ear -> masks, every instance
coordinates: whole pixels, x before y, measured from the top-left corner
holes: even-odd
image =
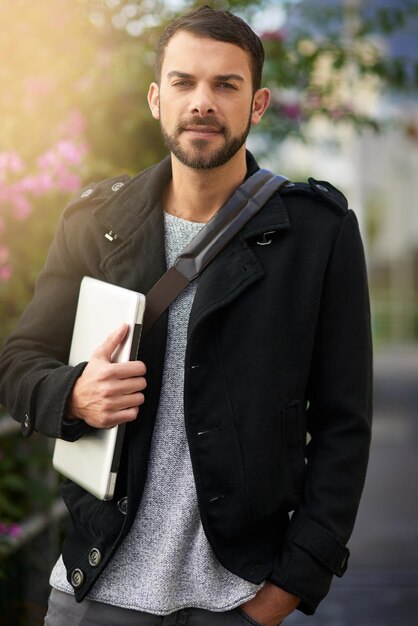
[[[159,120],[160,118],[159,94],[159,87],[157,83],[154,82],[150,85],[147,98],[148,102],[152,115],[154,119]]]
[[[257,90],[253,98],[253,102],[251,120],[251,124],[256,125],[260,122],[269,104],[271,95],[269,88],[262,88]]]

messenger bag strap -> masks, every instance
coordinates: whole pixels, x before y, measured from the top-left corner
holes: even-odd
[[[162,314],[187,285],[199,275],[210,262],[260,209],[267,201],[288,179],[282,176],[273,174],[267,170],[261,169],[248,178],[235,191],[227,201],[207,223],[177,257],[175,262],[155,284],[146,296],[146,307],[142,332],[148,332]]]

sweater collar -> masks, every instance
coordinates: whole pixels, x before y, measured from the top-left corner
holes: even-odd
[[[115,195],[110,196],[99,206],[94,211],[96,218],[110,230],[117,234],[120,239],[126,240],[143,224],[150,221],[156,226],[162,228],[162,190],[170,180],[172,176],[171,157],[167,156],[156,165],[151,167],[134,177]],[[250,220],[243,230],[243,236],[247,238],[269,229],[273,230],[290,226],[287,212],[279,194],[275,194],[260,212]],[[260,169],[257,161],[247,149],[246,154],[247,171],[246,179]]]

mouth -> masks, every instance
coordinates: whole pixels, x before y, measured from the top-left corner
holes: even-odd
[[[200,132],[215,133],[220,132],[220,131],[219,127],[212,126],[206,125],[189,125],[184,129],[187,131],[196,132]]]
[[[190,139],[204,139],[209,140],[218,137],[222,134],[222,129],[216,126],[196,125],[193,124],[184,128],[183,131]]]
[[[194,137],[198,137],[205,138],[211,137],[219,135],[222,131],[217,127],[202,125],[193,125],[187,126],[184,130],[184,132],[188,133]]]

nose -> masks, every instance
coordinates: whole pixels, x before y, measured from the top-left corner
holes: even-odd
[[[210,113],[212,114],[216,112],[216,107],[213,96],[213,93],[209,86],[201,85],[193,91],[193,96],[190,105],[190,112],[194,114],[206,115]]]

